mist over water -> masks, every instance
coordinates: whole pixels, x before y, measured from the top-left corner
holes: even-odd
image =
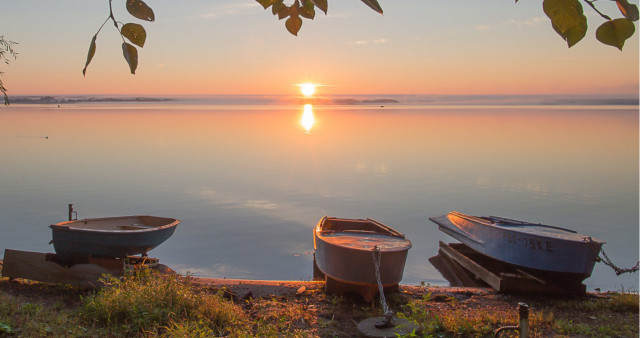
[[[180,272],[209,277],[310,280],[313,255],[312,229],[322,216],[376,219],[404,233],[413,242],[402,283],[444,285],[448,283],[427,260],[438,253],[438,241],[455,242],[427,219],[455,210],[475,215],[495,215],[571,228],[583,234],[606,240],[605,251],[618,265],[631,266],[638,260],[638,105],[623,105],[625,98],[610,98],[606,101],[561,101],[547,97],[505,98],[483,97],[449,99],[420,96],[375,95],[342,97],[358,101],[350,105],[281,97],[195,97],[161,101],[81,101],[70,103],[17,104],[0,109],[0,248],[53,252],[49,224],[66,220],[67,204],[73,203],[81,218],[142,214],[181,218],[182,222],[173,237],[149,254]],[[610,268],[598,263],[592,276],[585,281],[589,289],[618,290],[622,287],[638,289],[638,274],[616,276]],[[398,102],[372,103],[379,99],[392,99]]]

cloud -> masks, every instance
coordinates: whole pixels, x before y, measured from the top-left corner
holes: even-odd
[[[359,40],[351,42],[348,44],[355,45],[359,45],[376,44],[380,44],[387,43],[389,40],[385,38],[379,38],[381,39],[367,40]]]
[[[483,24],[475,25],[474,29],[481,32],[485,32],[492,29],[508,27],[536,27],[549,21],[546,17],[534,17],[527,20],[519,20],[511,19],[495,25]]]
[[[278,209],[278,204],[270,201],[268,200],[260,199],[258,200],[248,200],[244,202],[244,206],[251,208],[269,210],[273,210]]]
[[[528,20],[523,21],[519,21],[512,19],[504,23],[503,22],[503,26],[511,26],[522,27],[526,26],[531,27],[535,27],[539,25],[541,23],[546,22],[549,20],[545,17],[535,17]]]
[[[267,199],[259,199],[250,198],[236,194],[228,193],[222,193],[214,189],[206,188],[197,192],[191,191],[190,193],[194,195],[199,195],[204,200],[210,203],[221,207],[233,209],[240,208],[244,208],[266,210],[276,210],[280,208],[279,203],[271,201]]]
[[[360,173],[371,173],[381,175],[389,174],[391,171],[386,163],[375,163],[369,164],[361,162],[360,162],[355,165],[355,170]]]
[[[257,2],[248,2],[246,3],[239,3],[227,4],[211,7],[213,8],[206,9],[201,13],[197,14],[195,17],[199,18],[208,19],[218,17],[231,15],[242,14],[255,11],[257,9],[263,9]]]

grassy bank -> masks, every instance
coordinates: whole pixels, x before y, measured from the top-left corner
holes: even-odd
[[[225,287],[213,287],[196,284],[188,278],[160,274],[150,270],[140,270],[122,279],[106,279],[107,286],[99,291],[83,291],[69,287],[22,281],[0,280],[0,336],[32,337],[39,336],[89,337],[98,336],[124,337],[137,336],[168,337],[203,336],[354,336],[357,332],[356,326],[361,320],[381,315],[380,305],[363,303],[357,297],[328,295],[320,288],[303,288],[291,294],[256,298],[238,297]],[[563,335],[568,336],[638,336],[638,294],[625,292],[592,294],[572,299],[510,296],[483,291],[473,291],[423,287],[402,287],[399,293],[388,296],[388,302],[396,314],[416,322],[421,327],[423,336],[489,336],[500,326],[517,325],[518,317],[516,309],[518,302],[526,302],[531,308],[530,320],[531,336]]]

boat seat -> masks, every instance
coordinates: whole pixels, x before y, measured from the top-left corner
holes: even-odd
[[[354,230],[348,229],[350,230],[343,230],[339,232],[343,232],[358,233],[366,233],[373,234],[380,233],[382,232],[369,230],[364,230],[352,229]]]
[[[131,224],[129,225],[119,225],[118,228],[122,230],[141,230],[145,229],[156,228],[153,226],[142,224]]]

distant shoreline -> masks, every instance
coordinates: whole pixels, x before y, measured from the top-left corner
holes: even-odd
[[[154,96],[134,96],[68,95],[22,95],[9,97],[10,103],[21,104],[66,104],[89,103],[156,103],[173,102],[181,104],[208,105],[271,105],[304,104],[333,105],[392,105],[457,106],[488,105],[507,106],[512,105],[529,106],[640,106],[640,98],[622,95],[618,96],[560,95],[431,95],[371,94],[369,95],[337,95],[310,97],[279,95],[217,95],[152,97]]]
[[[10,97],[10,103],[31,104],[63,104],[86,103],[98,103],[113,102],[117,103],[126,102],[160,102],[173,101],[176,99],[170,98],[162,98],[140,97],[124,97],[120,98],[110,97],[106,97],[102,98],[98,97],[88,97],[66,98],[57,98],[53,96],[19,96],[15,97]]]

